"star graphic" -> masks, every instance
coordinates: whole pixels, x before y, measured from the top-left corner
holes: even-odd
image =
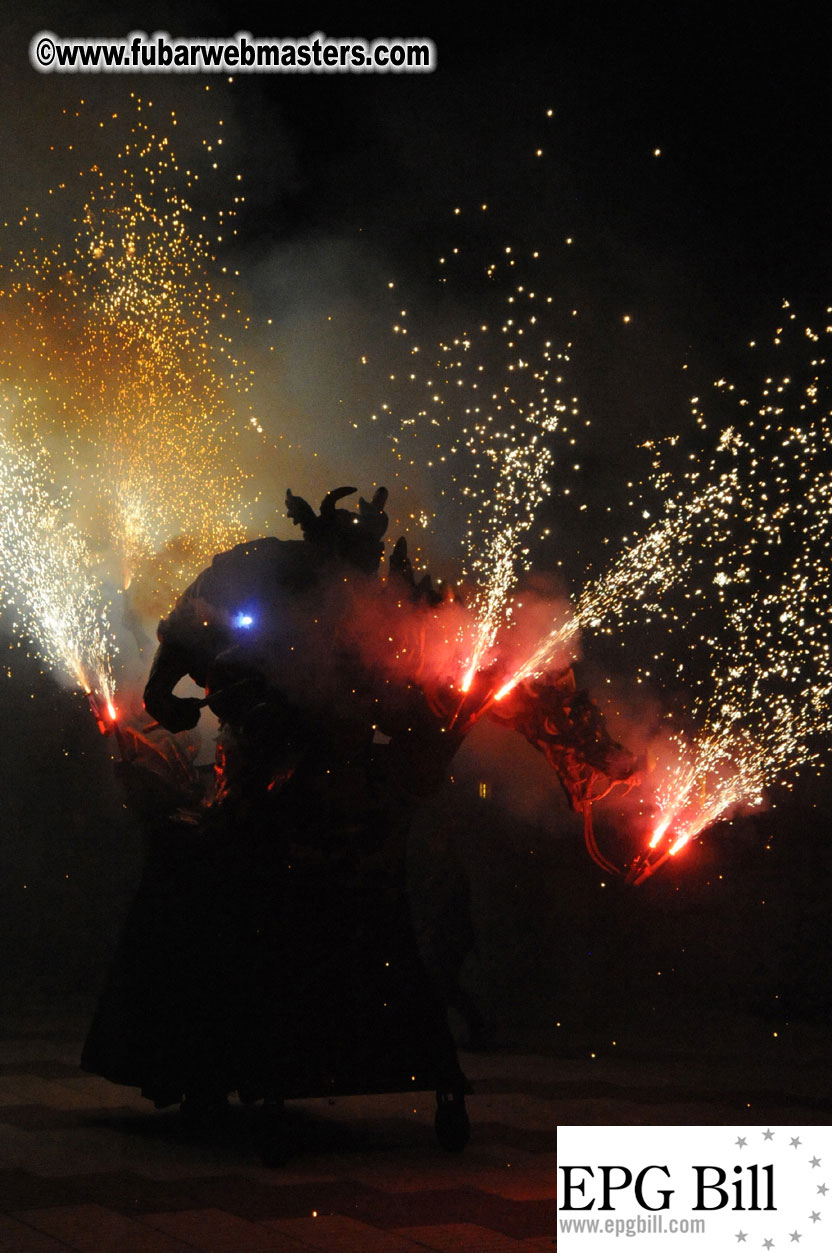
[[[798,1242],[802,1238],[800,1234],[796,1232],[790,1233],[790,1240],[793,1242]]]
[[[812,1223],[820,1221],[820,1213],[813,1211],[810,1216]]]
[[[801,1140],[797,1137],[790,1139],[790,1145],[796,1148],[800,1146]]]
[[[767,1131],[763,1133],[763,1137],[765,1141],[770,1141],[774,1138],[774,1134],[771,1129],[767,1129]]]
[[[824,1184],[819,1185],[817,1190],[819,1194],[825,1196],[828,1190],[828,1185]]]
[[[769,1250],[773,1248],[774,1244],[773,1239],[766,1239],[763,1243],[763,1248]]]
[[[738,1242],[745,1242],[748,1234],[741,1231],[736,1234],[736,1238]]]
[[[741,1148],[745,1147],[747,1142],[745,1137],[738,1137],[735,1143],[736,1143],[737,1147]]]
[[[810,1160],[813,1168],[819,1167],[821,1163],[821,1159],[817,1158],[818,1157],[814,1157]]]

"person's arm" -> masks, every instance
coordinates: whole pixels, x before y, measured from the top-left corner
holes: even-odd
[[[159,643],[144,692],[145,710],[164,727],[174,732],[191,729],[197,725],[203,703],[197,698],[181,698],[173,695],[174,688],[184,676],[190,675],[202,686],[205,681],[204,673],[217,648],[216,631],[213,626],[210,599],[212,591],[212,568],[208,567],[180,597],[170,615],[159,623],[157,632]]]
[[[175,732],[194,728],[198,723],[203,702],[196,698],[181,698],[174,695],[173,690],[177,684],[190,670],[187,656],[182,648],[163,639],[155,655],[144,694],[144,706],[147,712],[168,730]]]

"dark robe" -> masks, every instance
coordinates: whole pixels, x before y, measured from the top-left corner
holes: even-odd
[[[215,691],[222,720],[217,793],[212,803],[182,816],[144,784],[141,764],[124,767],[138,804],[144,804],[149,847],[144,874],[83,1051],[83,1068],[135,1087],[162,1105],[192,1094],[286,1097],[431,1088],[461,1092],[465,1087],[444,1009],[420,961],[404,887],[404,856],[409,795],[401,785],[409,763],[432,751],[432,717],[415,690],[400,697],[395,718],[403,731],[388,744],[373,744],[378,707],[372,680],[332,636],[332,625],[314,609],[332,585],[332,569],[317,567],[306,544],[266,540],[221,554],[184,595],[160,629],[161,647],[155,665],[163,705],[179,670]]]

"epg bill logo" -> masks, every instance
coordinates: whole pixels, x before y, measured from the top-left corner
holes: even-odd
[[[827,1251],[832,1247],[832,1127],[559,1127],[558,1132],[558,1245],[561,1253],[601,1253],[620,1248],[620,1238],[662,1235],[660,1253],[673,1246],[667,1242],[676,1235],[684,1238],[683,1249],[707,1248],[724,1253],[743,1244],[749,1249]]]
[[[597,1206],[599,1211],[613,1211],[616,1207],[616,1193],[629,1192],[638,1208],[652,1212],[669,1210],[677,1189],[657,1186],[656,1178],[665,1183],[671,1180],[671,1172],[667,1165],[652,1164],[642,1168],[635,1176],[628,1167],[617,1165],[602,1165],[596,1169],[588,1166],[559,1166],[562,1190],[560,1211],[591,1210]],[[762,1166],[754,1164],[747,1167],[733,1165],[733,1174],[748,1177],[734,1179],[730,1189],[723,1186],[729,1178],[726,1170],[719,1166],[693,1165],[682,1184],[695,1193],[695,1200],[689,1195],[686,1202],[693,1211],[719,1210],[729,1206],[734,1210],[774,1210],[774,1164]],[[588,1179],[596,1186],[589,1198]],[[576,1203],[576,1194],[580,1195],[584,1203]]]

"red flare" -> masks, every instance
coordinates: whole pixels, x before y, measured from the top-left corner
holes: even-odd
[[[87,690],[85,694],[98,727],[101,734],[105,736],[114,732],[118,733],[117,720],[118,715],[115,705],[110,697],[100,698],[95,692]],[[101,702],[103,698],[103,708]]]

